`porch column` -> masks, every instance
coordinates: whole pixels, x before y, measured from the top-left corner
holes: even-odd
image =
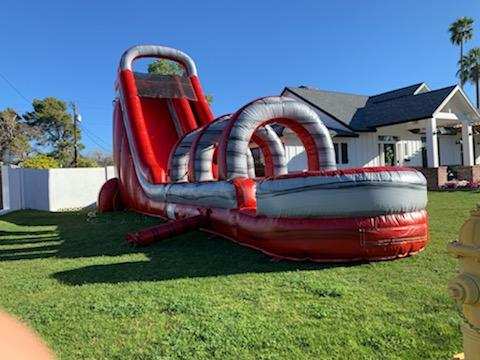
[[[462,122],[462,136],[463,158],[463,166],[473,166],[474,164],[473,138],[473,134],[472,127],[468,122]]]
[[[428,167],[433,168],[437,168],[439,165],[438,147],[437,134],[437,129],[436,118],[432,117],[434,118],[426,119],[426,134],[427,156],[427,163]]]

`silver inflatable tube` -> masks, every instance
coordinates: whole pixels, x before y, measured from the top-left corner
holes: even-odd
[[[256,174],[255,173],[255,165],[253,155],[250,149],[248,149],[247,154],[248,175],[249,178],[255,178]]]
[[[255,135],[262,139],[265,143],[266,142],[271,154],[273,163],[273,175],[276,176],[287,174],[288,170],[285,152],[284,146],[281,140],[272,128],[271,126],[267,125],[259,128],[255,131]]]
[[[237,207],[237,200],[235,188],[232,183],[225,181],[213,181],[211,182],[182,183],[167,185],[166,200],[168,203],[172,203],[210,207],[215,207],[229,209],[233,209]]]
[[[426,180],[419,171],[403,171],[361,172],[362,173],[328,176],[312,176],[270,180],[262,180],[257,183],[257,214],[275,217],[347,217],[366,216],[422,210],[426,207],[427,201]]]
[[[169,163],[169,169],[168,167],[169,177],[171,182],[188,182],[188,166],[190,154],[190,149],[200,130],[201,129],[197,129],[184,136],[176,146],[173,153],[170,158]]]
[[[181,51],[173,48],[155,45],[138,45],[130,48],[125,51],[121,58],[120,65],[120,70],[132,70],[133,61],[138,58],[145,57],[152,57],[168,59],[178,62],[184,66],[188,76],[197,76],[197,71],[196,66],[192,58]]]
[[[195,179],[198,181],[209,181],[214,180],[212,169],[212,164],[215,148],[225,126],[230,119],[230,115],[225,115],[210,123],[199,136],[196,149],[195,150],[194,158],[192,159],[195,173]]]

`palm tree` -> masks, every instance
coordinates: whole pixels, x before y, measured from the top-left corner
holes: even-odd
[[[470,40],[473,36],[473,25],[474,19],[467,17],[460,17],[455,22],[450,25],[449,29],[450,37],[450,41],[455,45],[460,45],[460,56],[459,65],[461,66],[462,61],[463,57],[463,46],[466,41]],[[460,71],[462,70],[460,67]]]
[[[475,85],[476,91],[476,104],[478,109],[480,106],[480,96],[479,92],[480,84],[480,47],[477,47],[470,50],[466,55],[462,57],[461,61],[459,61],[460,69],[457,73],[459,77],[462,84],[468,81]]]

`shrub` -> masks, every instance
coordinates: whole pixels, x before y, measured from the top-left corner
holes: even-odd
[[[453,190],[476,190],[480,189],[480,183],[478,182],[472,182],[464,180],[463,181],[453,180],[446,183],[439,188],[442,190],[450,191]]]
[[[21,166],[25,168],[40,169],[45,169],[56,168],[60,167],[60,165],[58,161],[52,157],[43,154],[39,154],[28,158],[21,163]]]
[[[81,156],[78,160],[77,167],[97,167],[99,166],[96,160],[94,159]]]

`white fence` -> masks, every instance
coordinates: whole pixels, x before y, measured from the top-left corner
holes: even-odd
[[[37,169],[28,169],[5,166],[1,166],[2,178],[3,212],[24,209],[32,209],[54,211],[83,208],[94,205],[101,187],[105,181],[115,176],[114,166],[102,168],[64,168],[43,170]]]

